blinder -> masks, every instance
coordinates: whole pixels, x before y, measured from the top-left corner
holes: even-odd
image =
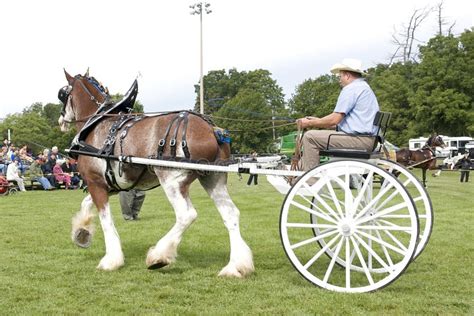
[[[68,85],[61,88],[58,93],[58,99],[63,103],[63,107],[61,111],[61,114],[64,115],[65,113],[65,108],[67,104],[67,101],[73,87]]]

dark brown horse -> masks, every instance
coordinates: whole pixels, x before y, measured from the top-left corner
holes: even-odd
[[[224,276],[243,277],[254,271],[252,252],[241,236],[239,225],[239,211],[232,201],[227,190],[227,174],[214,172],[204,174],[191,170],[162,168],[124,163],[101,156],[80,155],[78,159],[78,169],[88,185],[89,194],[82,200],[81,209],[73,219],[72,239],[80,246],[88,246],[92,237],[93,205],[97,208],[104,236],[106,252],[97,268],[103,270],[116,270],[124,264],[124,257],[118,233],[114,225],[109,204],[109,195],[121,190],[127,190],[133,188],[144,190],[161,185],[176,214],[176,224],[147,253],[146,266],[151,269],[160,268],[173,262],[177,255],[178,246],[184,233],[197,217],[197,213],[190,200],[189,189],[192,182],[198,179],[216,205],[228,230],[230,239],[230,260],[218,275]],[[81,148],[91,151],[97,147],[103,153],[105,148],[112,148],[111,156],[129,156],[146,158],[155,157],[188,157],[193,161],[207,161],[212,162],[229,158],[229,144],[225,143],[220,144],[216,138],[212,125],[202,117],[191,112],[170,113],[152,116],[142,115],[138,118],[134,117],[125,124],[116,124],[124,121],[122,115],[102,115],[101,108],[107,108],[108,92],[87,75],[78,75],[73,77],[65,71],[68,86],[61,90],[64,108],[58,122],[63,130],[67,130],[69,123],[74,123],[78,132],[86,126],[88,133],[79,133],[74,142],[78,142],[83,137]],[[102,116],[101,120],[91,127],[87,127],[96,116]],[[179,124],[178,115],[186,115],[186,122]],[[108,146],[116,138],[115,146]],[[177,144],[171,144],[171,136]],[[116,129],[114,136],[110,129]]]
[[[438,146],[445,148],[445,144],[440,136],[436,134],[432,134],[429,138],[425,144],[421,149],[415,150],[411,150],[404,148],[396,152],[396,158],[397,162],[405,166],[411,166],[422,169],[422,178],[423,184],[426,188],[426,170],[432,170],[436,169],[436,159],[435,148]]]

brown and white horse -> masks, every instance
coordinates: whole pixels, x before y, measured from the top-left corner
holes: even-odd
[[[175,212],[176,222],[169,232],[158,241],[148,252],[145,263],[149,269],[161,268],[175,261],[177,254],[177,250],[184,233],[197,217],[197,212],[190,199],[189,189],[192,182],[197,178],[215,204],[229,233],[230,241],[230,261],[220,272],[219,276],[243,277],[252,273],[254,268],[251,250],[241,236],[239,225],[239,210],[232,201],[227,190],[227,174],[213,172],[205,174],[190,170],[160,168],[109,161],[118,186],[124,190],[134,188],[144,190],[161,185]],[[109,195],[117,192],[108,183],[105,175],[107,163],[106,159],[82,155],[78,157],[78,169],[87,182],[89,194],[83,199],[80,210],[73,219],[72,238],[79,245],[89,244],[92,233],[93,206],[97,208],[104,237],[106,252],[96,268],[103,270],[115,270],[124,265],[124,257],[119,236],[114,224],[109,203]],[[65,71],[68,87],[63,111],[58,121],[63,131],[67,130],[70,123],[75,123],[76,129],[80,131],[86,120],[94,115],[107,96],[107,92],[97,87],[87,75],[78,75],[73,77]],[[127,129],[127,135],[119,146],[115,146],[113,154],[117,156],[156,157],[160,139],[165,137],[165,130],[179,113],[170,113],[156,116],[146,116]],[[191,159],[212,162],[229,158],[229,144],[218,144],[211,125],[200,116],[189,114],[187,127],[182,124],[176,130],[178,143],[176,157],[185,157],[181,146],[183,129],[186,129],[186,139]],[[112,126],[119,116],[108,116],[95,126],[85,139],[86,144],[102,149]],[[166,144],[163,154],[170,156],[170,148]]]
[[[432,134],[428,139],[424,146],[420,149],[414,150],[410,150],[406,148],[403,148],[396,152],[396,158],[397,162],[405,166],[423,169],[422,170],[422,178],[423,186],[427,187],[426,186],[426,170],[432,170],[436,169],[436,159],[435,148],[438,146],[445,148],[445,144],[441,136],[436,134]]]

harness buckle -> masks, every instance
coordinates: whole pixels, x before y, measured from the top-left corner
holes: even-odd
[[[184,147],[188,146],[187,145],[187,144],[186,140],[182,140],[181,142],[181,146]]]
[[[176,138],[175,140],[174,138],[170,140],[170,146],[174,147],[176,144]]]
[[[160,139],[159,144],[160,147],[163,147],[165,144],[165,139]]]

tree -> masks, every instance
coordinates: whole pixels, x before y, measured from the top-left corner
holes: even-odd
[[[27,144],[32,149],[34,153],[38,153],[45,148],[50,148],[57,145],[62,151],[69,146],[75,134],[74,129],[67,133],[61,132],[57,121],[63,105],[50,103],[44,106],[40,103],[33,103],[32,105],[24,109],[21,114],[15,114],[7,116],[4,121],[0,124],[0,132],[6,137],[8,129],[11,133],[12,141],[15,145],[20,145]]]
[[[332,112],[336,103],[340,90],[339,82],[336,76],[330,75],[324,75],[314,79],[308,79],[296,87],[295,93],[289,101],[288,104],[291,114],[295,117],[312,116],[317,116],[322,117]]]
[[[416,32],[425,19],[426,19],[433,10],[430,8],[426,8],[422,9],[416,9],[412,14],[410,18],[407,26],[402,25],[402,29],[400,32],[395,29],[394,34],[392,34],[392,41],[396,46],[396,50],[392,55],[390,59],[390,64],[396,62],[400,62],[405,63],[409,61],[417,61],[417,57],[414,52],[414,43],[419,41],[416,37]]]
[[[422,124],[417,124],[417,132],[422,133],[428,133],[434,131],[445,134],[464,135],[472,133],[473,117],[474,108],[473,104],[474,82],[472,75],[474,68],[474,54],[472,47],[474,36],[472,30],[466,30],[460,37],[448,36],[437,36],[431,39],[426,46],[420,47],[421,61],[414,71],[415,78],[414,82],[416,89],[415,94],[410,98],[410,102],[416,109],[415,119]]]
[[[411,62],[403,63],[399,62],[389,66],[381,64],[376,67],[369,70],[368,81],[377,97],[381,110],[391,112],[392,115],[389,129],[386,136],[387,140],[399,146],[406,146],[409,139],[418,136],[415,126],[417,123],[415,119],[415,111],[408,100],[414,94],[413,85],[413,70],[416,64]]]
[[[238,92],[236,96],[230,100],[217,111],[215,115],[217,118],[215,120],[218,125],[226,128],[231,132],[232,144],[232,151],[238,153],[249,153],[254,150],[258,152],[268,152],[272,142],[271,108],[266,105],[267,101],[262,93],[251,89],[243,89]]]
[[[266,100],[266,106],[270,107],[276,113],[283,113],[285,108],[284,96],[281,88],[271,77],[271,73],[267,70],[259,69],[247,72],[245,71],[240,72],[233,68],[227,72],[224,70],[210,71],[204,78],[204,101],[205,113],[211,115],[217,111],[221,107],[238,94],[241,89],[248,89],[260,92]],[[199,85],[195,85],[196,99],[194,110],[199,111]]]

